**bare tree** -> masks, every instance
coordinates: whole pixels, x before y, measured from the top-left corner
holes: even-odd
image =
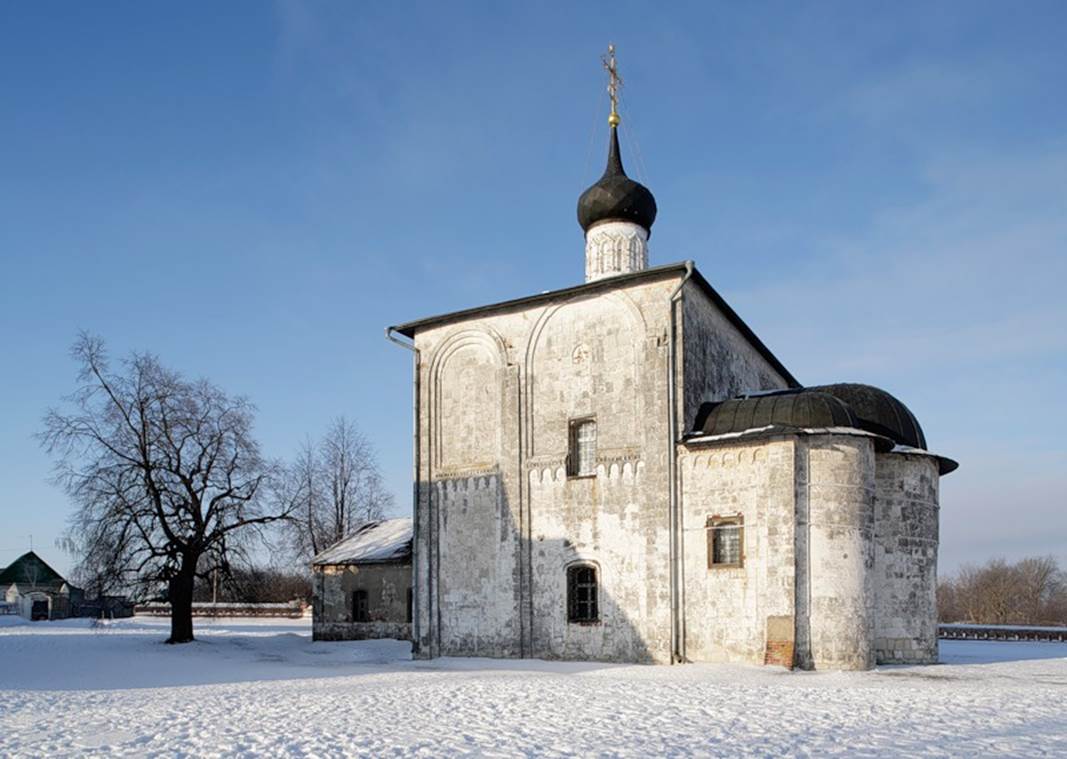
[[[287,517],[285,507],[267,506],[265,495],[271,472],[252,436],[253,408],[247,400],[231,397],[205,380],[192,382],[162,366],[154,355],[134,353],[113,371],[101,339],[82,334],[71,352],[80,365],[78,390],[70,397],[68,413],[53,409],[45,416],[42,443],[56,458],[56,479],[77,505],[65,542],[80,554],[79,575],[94,578],[96,589],[133,588],[144,594],[164,587],[172,610],[170,643],[193,641],[192,600],[195,578],[216,570],[227,571],[234,559],[243,555],[250,530]]]
[[[373,445],[353,422],[342,417],[335,420],[317,446],[305,441],[294,462],[287,468],[285,491],[293,518],[289,532],[294,551],[304,561],[345,537],[361,525],[379,518],[392,506],[392,496],[384,488]]]
[[[939,619],[946,622],[962,621],[984,624],[1067,624],[1067,577],[1053,557],[1030,557],[1011,565],[1002,559],[994,559],[981,566],[968,565],[961,568],[954,576],[943,579],[938,588]]]

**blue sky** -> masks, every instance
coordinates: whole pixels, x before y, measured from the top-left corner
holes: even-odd
[[[624,155],[630,172],[654,190],[660,210],[650,247],[654,265],[691,258],[802,382],[863,381],[887,388],[920,417],[932,449],[961,460],[962,468],[942,481],[942,568],[991,557],[1054,553],[1067,565],[1067,297],[1067,187],[1066,6],[1061,3],[558,3],[40,3],[0,7],[0,510],[0,566],[34,543],[62,571],[70,562],[54,545],[70,509],[64,495],[47,482],[51,463],[33,439],[43,413],[75,385],[67,349],[81,328],[103,335],[115,354],[146,348],[192,376],[205,376],[258,404],[258,433],[269,454],[285,458],[340,413],[356,419],[373,438],[400,508],[408,508],[410,464],[410,357],[382,337],[387,324],[578,283],[583,277],[582,237],[573,215],[577,195],[600,174],[606,147],[604,80],[598,57],[610,40],[617,45],[623,78]]]

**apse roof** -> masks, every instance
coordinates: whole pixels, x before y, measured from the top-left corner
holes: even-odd
[[[901,401],[880,388],[858,383],[838,383],[829,385],[761,392],[721,401],[701,404],[689,440],[706,439],[713,436],[750,436],[796,431],[838,431],[859,430],[873,435],[884,442],[875,445],[881,450],[934,456],[938,460],[940,473],[945,474],[959,467],[952,459],[927,453],[925,438],[917,419]]]
[[[806,391],[779,393],[737,398],[715,403],[705,403],[699,408],[695,428],[705,435],[719,435],[772,426],[798,428],[859,427],[859,421],[847,405],[830,394]]]
[[[857,383],[839,383],[808,388],[809,390],[822,392],[833,396],[848,404],[859,419],[861,428],[891,438],[898,444],[926,450],[927,444],[923,431],[916,418],[904,404],[891,394],[879,388],[869,385]]]

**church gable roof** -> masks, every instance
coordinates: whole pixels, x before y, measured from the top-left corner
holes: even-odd
[[[592,294],[659,279],[668,279],[683,274],[692,266],[692,281],[746,340],[786,381],[793,388],[801,385],[771,351],[690,262],[678,262],[593,281],[584,284],[464,310],[429,317],[389,327],[387,332],[396,332],[412,339],[419,330],[505,311],[525,308],[585,294]]]
[[[23,589],[53,587],[57,589],[65,583],[64,579],[35,553],[31,551],[22,555],[0,573],[0,587],[7,587],[14,583]]]

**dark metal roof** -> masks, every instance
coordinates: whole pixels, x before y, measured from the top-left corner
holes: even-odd
[[[696,417],[695,426],[698,432],[707,435],[719,435],[769,427],[806,428],[847,427],[858,428],[859,422],[848,405],[829,394],[804,390],[737,398],[719,402],[702,404]]]
[[[745,433],[756,434],[775,434],[793,430],[849,427],[876,435],[876,449],[885,452],[894,449],[901,453],[912,453],[933,456],[937,461],[940,474],[947,474],[958,468],[958,463],[952,459],[927,452],[925,438],[916,418],[905,405],[889,393],[876,387],[857,383],[840,383],[829,385],[774,391],[742,396],[724,401],[703,403],[699,410],[689,438]]]
[[[0,573],[0,590],[6,589],[12,584],[17,584],[24,587],[47,588],[53,588],[57,590],[64,584],[65,580],[35,553],[31,551],[22,555]]]
[[[808,389],[829,394],[848,404],[859,419],[861,428],[890,438],[900,445],[926,450],[927,446],[924,434],[916,418],[904,404],[886,391],[870,385],[855,383],[839,383],[808,388]]]
[[[582,229],[586,231],[599,222],[616,220],[636,223],[650,233],[657,214],[657,207],[653,195],[646,187],[626,176],[622,163],[617,127],[613,125],[610,129],[609,152],[606,168],[600,179],[581,194],[577,208],[577,217]]]
[[[411,339],[420,329],[482,316],[495,312],[519,309],[568,297],[595,293],[642,281],[670,278],[684,274],[690,262],[680,262],[648,268],[644,270],[601,279],[579,285],[449,313],[432,316],[387,328]],[[716,306],[746,340],[786,381],[793,388],[802,387],[796,379],[695,267],[691,279]]]

